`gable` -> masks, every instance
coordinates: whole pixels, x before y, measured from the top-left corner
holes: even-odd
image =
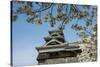
[[[45,44],[45,46],[52,45],[59,45],[63,43],[55,39],[53,39],[51,40]]]

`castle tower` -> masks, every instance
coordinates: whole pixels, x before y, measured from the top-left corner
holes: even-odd
[[[37,58],[38,64],[51,64],[64,63],[77,62],[78,60],[76,56],[77,56],[77,54],[81,53],[81,48],[80,50],[79,46],[71,46],[70,44],[66,43],[64,36],[63,31],[59,30],[51,30],[53,31],[49,31],[49,36],[45,37],[44,38],[45,42],[46,42],[43,46],[39,47],[36,47],[36,48],[39,53]]]

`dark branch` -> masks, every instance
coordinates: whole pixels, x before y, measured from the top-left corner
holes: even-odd
[[[54,4],[51,4],[50,6],[44,9],[35,11],[35,13],[44,11],[50,8],[52,8],[50,7]]]

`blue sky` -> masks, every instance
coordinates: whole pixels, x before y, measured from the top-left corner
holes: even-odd
[[[17,20],[18,21],[15,21],[12,25],[12,38],[13,44],[12,42],[13,48],[13,62],[14,66],[18,66],[29,65],[34,65],[38,63],[36,59],[38,54],[38,53],[35,48],[35,47],[44,45],[45,43],[44,39],[43,38],[48,35],[49,35],[48,32],[50,30],[55,29],[57,28],[51,28],[50,25],[46,24],[48,23],[43,23],[42,25],[30,24],[26,22],[27,15],[23,14],[21,14]],[[64,32],[65,37],[66,41],[70,42],[74,42],[80,39],[78,35],[76,35],[76,32],[72,29],[70,28],[72,23],[78,22],[76,21],[78,20],[74,20],[72,21],[67,25],[66,26]],[[16,5],[12,7],[14,7],[15,8],[19,6],[17,5]],[[80,23],[84,21],[79,21]]]

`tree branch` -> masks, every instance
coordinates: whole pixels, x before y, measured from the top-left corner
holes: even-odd
[[[44,9],[35,11],[35,13],[44,11],[50,8],[52,8],[50,7],[54,4],[51,4],[50,6]]]

